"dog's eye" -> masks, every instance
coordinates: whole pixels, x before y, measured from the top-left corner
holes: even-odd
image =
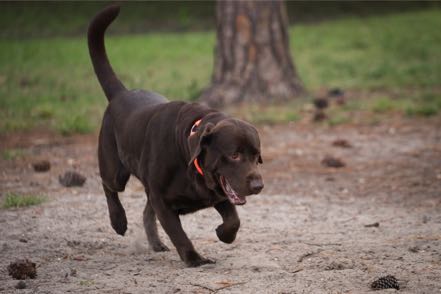
[[[236,152],[232,154],[231,153],[230,158],[235,161],[239,161],[240,159],[240,154],[237,152]]]

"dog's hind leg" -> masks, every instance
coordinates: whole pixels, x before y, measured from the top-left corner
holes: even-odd
[[[144,226],[148,241],[151,248],[156,252],[167,251],[169,250],[167,246],[162,243],[159,237],[157,228],[156,219],[156,215],[151,205],[151,201],[147,199],[147,201],[143,214],[143,218]]]
[[[106,196],[111,224],[114,230],[120,235],[124,235],[127,229],[127,220],[126,216],[125,211],[118,197],[118,193],[113,191],[108,188],[103,183],[103,188]]]
[[[130,176],[129,171],[124,167],[119,158],[115,139],[113,134],[112,125],[107,115],[105,114],[102,127],[100,132],[99,141],[98,154],[100,174],[102,179],[103,187],[106,196],[111,224],[114,230],[120,235],[124,235],[127,229],[127,220],[125,211],[118,197],[118,192],[123,192]]]

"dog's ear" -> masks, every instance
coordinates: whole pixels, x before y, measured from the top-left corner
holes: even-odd
[[[258,159],[258,163],[261,164],[263,164],[263,161],[261,155],[259,155]]]
[[[191,158],[188,164],[190,166],[193,162],[200,154],[204,145],[208,145],[209,142],[214,128],[214,124],[210,123],[207,123],[204,127],[199,136],[190,136],[188,140],[190,149]]]

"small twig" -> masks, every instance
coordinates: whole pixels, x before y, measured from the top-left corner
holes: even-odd
[[[304,244],[312,246],[316,246],[320,247],[327,246],[340,246],[343,244],[339,243],[320,243],[322,244],[318,243],[310,243],[304,242]]]
[[[345,220],[340,221],[340,223],[346,223],[356,219],[357,217],[358,216],[354,216],[350,218]]]
[[[202,285],[193,283],[190,283],[190,285],[198,287],[203,288],[211,292],[216,292],[216,290],[211,288],[207,286]]]
[[[214,292],[216,292],[220,290],[224,289],[238,285],[246,284],[248,282],[236,282],[238,283],[233,283],[223,286],[219,288],[216,288]]]
[[[298,262],[302,262],[305,258],[310,256],[314,254],[310,252],[305,254],[304,254],[299,257]]]
[[[236,283],[230,283],[221,287],[216,288],[214,289],[210,287],[203,285],[194,283],[190,283],[190,285],[198,287],[203,288],[211,292],[211,293],[215,293],[221,290],[238,285],[245,284],[248,282],[238,282]]]
[[[363,226],[367,228],[370,227],[379,227],[380,226],[379,222],[374,222],[376,223],[368,224],[367,224]]]
[[[320,251],[313,252],[309,252],[300,256],[298,260],[299,263],[303,261],[306,258],[319,253],[322,251],[318,250]]]
[[[292,273],[297,273],[303,270],[303,268],[299,268],[297,269],[289,272]]]

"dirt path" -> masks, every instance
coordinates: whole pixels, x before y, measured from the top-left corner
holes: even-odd
[[[370,292],[369,285],[378,276],[392,274],[399,279],[402,293],[439,293],[441,289],[441,127],[440,118],[433,120],[392,122],[385,125],[358,128],[347,126],[332,128],[288,125],[262,128],[264,160],[263,170],[266,186],[263,194],[250,198],[246,206],[238,208],[242,223],[237,240],[230,246],[217,240],[214,230],[221,220],[212,208],[182,218],[185,229],[200,254],[217,260],[217,264],[186,269],[161,229],[162,237],[173,251],[157,254],[148,249],[140,218],[146,200],[141,185],[132,179],[122,198],[129,220],[129,230],[125,237],[118,236],[110,228],[105,200],[100,185],[95,156],[95,141],[93,137],[57,142],[29,137],[22,144],[30,145],[23,160],[1,161],[0,200],[7,191],[42,193],[49,195],[49,201],[40,206],[13,210],[0,209],[0,291],[6,293],[84,293],[363,293]],[[17,258],[28,258],[37,263],[38,279],[26,281],[27,289],[15,290],[16,281],[8,276],[6,266]],[[83,188],[63,188],[58,184],[57,175],[72,167],[89,177]],[[29,162],[42,157],[51,158],[52,168],[48,173],[36,174],[29,166]],[[327,154],[341,158],[348,165],[340,169],[324,168],[319,162]],[[341,137],[354,146],[350,148],[333,147],[331,143]],[[378,221],[379,227],[365,227]],[[387,294],[396,290],[383,290]]]

